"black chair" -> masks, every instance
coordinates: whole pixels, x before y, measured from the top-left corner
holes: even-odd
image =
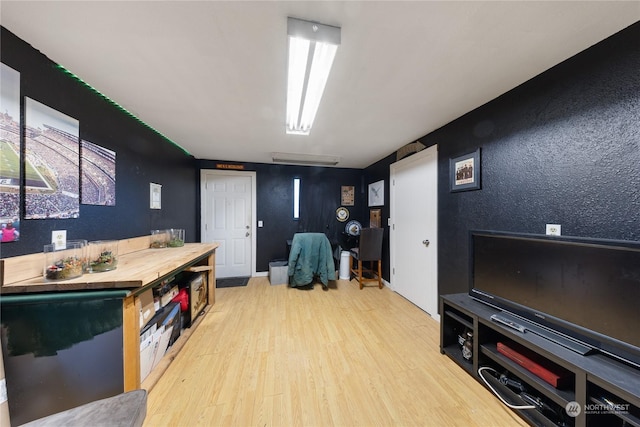
[[[356,267],[352,266],[351,270],[359,284],[361,290],[365,282],[377,282],[380,289],[382,289],[381,263],[382,245],[384,230],[383,228],[363,228],[360,233],[359,244],[358,248],[350,249],[351,255],[354,259]],[[363,262],[369,262],[369,268],[363,268]],[[374,271],[374,261],[378,265]]]

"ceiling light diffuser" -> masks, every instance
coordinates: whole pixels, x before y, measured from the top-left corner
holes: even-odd
[[[286,131],[290,134],[297,134],[308,135],[313,124],[340,41],[340,28],[288,17],[289,58],[288,64],[287,115]]]
[[[290,164],[300,165],[321,166],[334,166],[338,164],[340,160],[339,156],[327,155],[321,155],[297,153],[291,153],[273,152],[271,155],[273,163]]]

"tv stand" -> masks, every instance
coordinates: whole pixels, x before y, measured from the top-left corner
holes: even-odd
[[[492,315],[491,320],[517,330],[522,333],[528,331],[551,341],[584,356],[590,354],[595,350],[591,347],[583,344],[556,332],[550,330],[537,325],[534,323],[510,313],[503,311],[502,312]]]
[[[441,326],[440,347],[441,353],[452,359],[473,378],[497,393],[506,401],[516,407],[515,412],[528,423],[535,426],[551,426],[564,425],[572,427],[600,426],[623,427],[631,426],[640,427],[640,370],[591,349],[564,336],[556,334],[533,323],[480,302],[465,293],[441,296],[440,301]],[[508,357],[500,349],[505,345],[522,348],[536,361],[562,373],[564,382],[555,387],[533,372],[532,367],[525,367]],[[471,360],[463,358],[461,340],[470,331],[473,337]],[[523,406],[535,406],[537,409],[519,409]]]

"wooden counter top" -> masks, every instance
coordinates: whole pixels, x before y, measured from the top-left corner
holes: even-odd
[[[86,274],[78,278],[61,281],[47,281],[42,277],[43,260],[35,254],[26,256],[30,259],[40,259],[39,276],[13,282],[5,279],[0,290],[0,294],[11,294],[56,291],[68,291],[106,289],[134,289],[143,287],[195,261],[211,254],[219,245],[212,243],[187,243],[181,248],[143,249],[119,255],[117,269],[106,272]],[[3,260],[4,276],[8,275],[11,269],[20,268],[29,268],[26,264],[8,258]]]

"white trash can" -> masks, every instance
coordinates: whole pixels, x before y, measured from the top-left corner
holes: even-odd
[[[350,280],[351,260],[350,251],[342,251],[340,260],[339,279],[342,280]]]
[[[288,265],[287,261],[273,261],[269,263],[269,279],[271,285],[288,284]]]

